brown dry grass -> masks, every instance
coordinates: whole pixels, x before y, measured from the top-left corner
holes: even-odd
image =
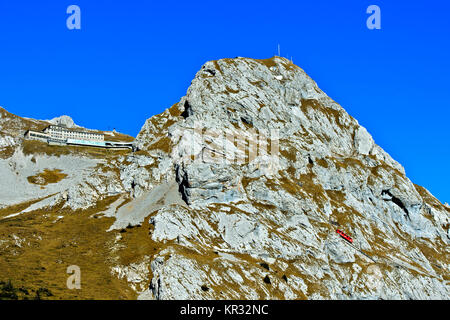
[[[168,110],[171,116],[176,117],[180,117],[182,113],[182,112],[179,108],[179,107],[178,103],[175,103],[175,104],[171,106]]]
[[[330,122],[332,123],[334,122],[339,128],[344,129],[348,129],[348,126],[341,124],[340,119],[342,115],[341,111],[326,107],[322,105],[319,101],[312,99],[302,99],[301,104],[301,109],[304,114],[308,114],[308,109],[312,109],[313,110],[318,111],[326,115]]]
[[[239,90],[234,90],[227,86],[224,88],[226,89],[226,93],[231,93],[235,94],[239,93]]]
[[[313,198],[315,203],[320,206],[326,201],[326,197],[324,188],[320,184],[316,184],[313,179],[317,176],[311,171],[309,173],[301,175],[299,181],[301,184],[301,189],[303,190]]]
[[[43,186],[53,183],[57,183],[67,177],[67,174],[61,173],[63,172],[59,169],[49,170],[51,169],[44,169],[44,171],[34,176],[31,176],[27,177],[28,182],[32,184],[35,184]]]
[[[270,68],[276,66],[276,62],[275,61],[273,56],[272,58],[266,59],[255,59],[253,60],[262,64],[268,68]]]
[[[116,132],[114,135],[115,136],[109,135],[105,135],[105,141],[122,142],[132,142],[134,141],[134,137],[124,134]]]
[[[295,176],[296,170],[293,166],[289,166],[288,169],[286,169],[287,174],[291,177],[294,178]]]
[[[335,190],[326,190],[326,193],[331,199],[339,204],[343,204],[346,199],[345,193],[341,192],[343,191]]]
[[[288,176],[283,175],[283,176],[279,181],[281,185],[281,188],[289,193],[295,197],[298,197],[300,192],[301,192],[301,188],[298,183],[294,182],[296,181],[292,179]]]
[[[297,160],[297,150],[293,147],[291,146],[286,147],[288,148],[282,148],[280,147],[279,151],[282,156],[287,159],[293,162],[296,162]],[[282,139],[280,141],[280,146],[285,145],[285,141],[287,141]]]
[[[49,211],[36,211],[0,221],[0,239],[10,239],[13,234],[25,240],[21,247],[12,245],[0,247],[0,279],[11,280],[15,286],[24,286],[35,291],[42,287],[50,290],[53,295],[48,299],[132,299],[136,297],[134,292],[130,289],[124,280],[119,280],[110,274],[110,269],[113,264],[111,254],[111,246],[117,233],[105,231],[113,222],[114,218],[90,218],[95,213],[101,211],[118,198],[115,196],[99,201],[95,207],[84,211],[72,212],[59,206]],[[69,275],[66,271],[69,265],[78,265],[81,270],[81,290],[69,290],[65,284]],[[57,215],[64,215],[63,219],[53,222]]]
[[[167,135],[166,137],[162,137],[158,139],[158,140],[147,147],[147,150],[153,150],[157,149],[163,151],[167,153],[170,153],[171,149],[171,140]]]
[[[51,146],[44,142],[39,141],[35,140],[24,140],[22,143],[23,154],[27,155],[44,154],[50,156],[57,156],[66,155],[70,154],[70,149],[65,147],[59,146]]]
[[[43,200],[49,197],[55,195],[53,194],[46,197],[32,200],[13,205],[0,209],[0,217],[6,216],[12,214],[17,213],[27,208],[33,204]]]
[[[15,150],[14,146],[9,146],[0,149],[0,159],[7,159],[11,157],[14,154]]]
[[[331,157],[329,159],[332,161],[337,169],[345,169],[345,170],[349,167],[356,167],[365,168],[365,166],[359,159],[355,158],[347,157],[349,158],[339,159]]]
[[[212,62],[214,63],[216,69],[220,72],[219,73],[223,75],[223,72],[220,66],[216,60]]]
[[[321,158],[322,159],[318,159],[317,161],[317,164],[325,168],[328,168],[328,164],[326,160]]]

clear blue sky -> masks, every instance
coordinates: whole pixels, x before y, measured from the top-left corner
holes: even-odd
[[[326,93],[339,103],[374,136],[375,141],[403,165],[412,181],[426,187],[443,202],[450,202],[449,140],[449,76],[450,2],[433,0],[421,1],[386,0],[244,1],[162,1],[52,0],[28,1],[0,1],[0,105],[20,116],[46,119],[65,114],[72,116],[78,125],[107,130],[113,128],[135,136],[146,119],[163,111],[184,95],[197,70],[208,60],[237,56],[267,58],[275,54],[280,42],[282,55],[290,57],[311,76]],[[71,3],[81,7],[81,30],[68,30],[66,26],[66,9]],[[376,3],[381,9],[381,30],[369,30],[366,26],[366,7]]]

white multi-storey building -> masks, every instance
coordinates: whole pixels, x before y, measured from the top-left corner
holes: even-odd
[[[64,127],[55,125],[50,125],[43,130],[43,133],[48,134],[52,139],[61,140],[73,139],[91,141],[95,141],[100,142],[104,141],[104,134],[94,133],[90,132],[76,131],[70,130]]]
[[[34,139],[46,141],[50,139],[51,140],[57,140],[66,142],[71,139],[87,141],[94,142],[104,142],[104,134],[95,133],[91,132],[78,131],[70,130],[64,127],[55,125],[50,125],[40,132],[29,130],[25,133],[25,137],[30,139]]]
[[[91,132],[70,130],[65,127],[57,125],[50,125],[40,132],[31,130],[26,131],[24,136],[28,139],[44,141],[50,144],[65,145],[76,145],[96,147],[111,148],[121,149],[126,148],[135,150],[133,143],[127,142],[105,141],[104,138],[104,134]]]

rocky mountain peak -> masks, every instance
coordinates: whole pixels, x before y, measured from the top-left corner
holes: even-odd
[[[60,229],[77,219],[84,219],[76,233],[89,238],[94,224],[98,229],[92,240],[99,244],[103,238],[109,251],[92,253],[104,268],[102,276],[125,280],[140,299],[363,299],[448,299],[450,208],[441,203],[426,189],[412,183],[405,174],[405,169],[379,146],[368,132],[337,103],[327,96],[303,70],[286,59],[274,57],[262,60],[246,58],[224,59],[205,63],[196,74],[185,96],[164,112],[147,120],[136,139],[137,152],[86,156],[75,152],[45,155],[33,153],[24,145],[6,159],[0,159],[0,173],[8,183],[0,185],[0,194],[8,197],[8,207],[0,209],[0,219],[15,219],[15,225],[27,224],[34,219],[44,219],[32,225],[42,225],[49,216]],[[43,181],[50,176],[56,183],[33,185],[32,181]],[[11,192],[9,185],[21,185],[21,192]],[[83,261],[83,268],[90,269],[89,261]],[[342,237],[343,232],[352,238],[350,242]]]
[[[258,60],[245,58],[225,59],[205,63],[195,77],[185,96],[175,105],[163,114],[147,121],[138,137],[141,146],[170,137],[175,150],[170,150],[174,161],[188,162],[203,155],[207,144],[220,144],[218,152],[236,160],[237,150],[233,150],[232,144],[249,144],[250,140],[271,140],[280,153],[274,156],[281,159],[281,169],[286,170],[290,160],[300,158],[306,159],[310,162],[343,159],[350,158],[373,166],[384,165],[404,175],[404,169],[377,145],[369,133],[339,105],[327,96],[305,72],[285,58],[275,57],[270,59]],[[233,141],[227,144],[226,135]],[[166,131],[165,136],[161,137],[161,133]],[[224,166],[230,165],[227,160]]]
[[[325,94],[303,70],[284,58],[275,57],[264,60],[242,58],[217,60],[205,63],[197,73],[185,97],[165,112],[148,120],[137,138],[144,150],[167,156],[172,165],[179,191],[191,214],[171,210],[172,216],[160,212],[152,218],[158,240],[184,238],[185,245],[196,248],[192,236],[202,234],[202,244],[232,252],[248,253],[252,258],[286,263],[282,269],[293,267],[292,261],[307,259],[311,276],[320,269],[331,278],[320,283],[335,283],[339,293],[328,291],[326,295],[342,297],[346,294],[338,283],[342,274],[360,274],[370,266],[388,274],[393,266],[414,266],[426,257],[415,258],[411,255],[425,249],[431,240],[441,253],[449,242],[448,213],[444,206],[428,197],[429,193],[426,189],[415,185],[407,178],[403,167],[375,143],[371,135],[339,105]],[[341,242],[335,232],[337,228],[344,228],[357,239],[356,248]],[[159,280],[167,279],[166,263],[153,269]],[[175,296],[168,282],[158,285],[158,289],[167,294],[158,298]],[[404,295],[388,284],[383,294]],[[294,263],[297,274],[302,273],[303,263]],[[374,293],[361,283],[365,297]],[[173,224],[184,224],[184,228],[167,228]],[[430,260],[430,268],[423,274],[435,274]],[[424,279],[420,276],[413,281],[419,286]],[[311,261],[306,252],[315,252]],[[447,265],[442,255],[440,266]],[[348,263],[353,266],[351,270],[345,270]],[[319,267],[322,262],[326,265],[325,269]],[[398,254],[404,258],[392,258]],[[442,293],[448,295],[447,287]]]
[[[56,117],[50,120],[46,120],[51,124],[63,126],[69,128],[80,127],[76,125],[71,117],[66,115],[61,115],[63,116]]]

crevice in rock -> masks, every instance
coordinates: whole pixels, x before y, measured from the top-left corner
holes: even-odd
[[[266,263],[260,263],[261,267],[262,267],[267,270],[270,271],[270,268],[268,264]]]
[[[160,278],[157,279],[157,283],[156,286],[152,280],[151,280],[149,288],[152,292],[155,297],[156,300],[160,300],[161,295],[161,283]]]
[[[176,181],[178,185],[178,190],[180,194],[183,201],[189,206],[189,202],[187,190],[189,186],[187,175],[186,173],[181,174],[181,170],[179,165],[175,165],[176,177]]]
[[[409,212],[404,204],[400,199],[393,195],[392,194],[389,190],[382,190],[382,195],[387,195],[392,198],[389,200],[384,200],[387,201],[391,201],[402,209],[405,213],[407,218],[410,219]]]
[[[253,126],[253,124],[250,118],[243,116],[242,115],[241,120],[242,122],[246,124],[246,125]]]
[[[191,105],[190,105],[188,101],[186,100],[184,104],[184,110],[181,114],[181,116],[185,119],[193,114]]]
[[[158,282],[157,295],[158,299],[160,299],[161,294],[160,290],[161,292],[161,280],[162,279],[158,278]]]
[[[201,287],[202,291],[206,292],[209,291],[209,287],[205,286],[207,285],[202,285]]]

